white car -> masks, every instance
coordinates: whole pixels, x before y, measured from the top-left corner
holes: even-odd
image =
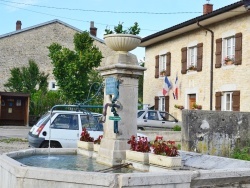
[[[103,114],[93,113],[89,113],[78,111],[53,111],[52,115],[50,112],[49,112],[42,116],[38,121],[31,129],[28,134],[28,139],[30,147],[41,148],[49,148],[49,139],[50,141],[50,148],[77,148],[77,141],[80,140],[81,134],[84,127],[86,128],[92,138],[97,139],[101,135],[103,135],[103,126],[100,122],[99,124],[99,120]],[[141,134],[137,136],[146,136]]]
[[[166,128],[170,129],[177,125],[181,126],[181,122],[180,122],[173,116],[167,112],[163,111],[153,110],[139,110],[137,114],[137,128],[140,130],[142,130],[156,128]]]

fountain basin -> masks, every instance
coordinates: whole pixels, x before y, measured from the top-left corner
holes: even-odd
[[[235,185],[250,186],[250,162],[220,157],[198,154],[190,152],[181,152],[182,161],[183,165],[182,169],[176,170],[172,170],[161,168],[157,166],[148,166],[146,173],[103,173],[56,169],[27,166],[20,163],[13,158],[35,155],[41,155],[48,154],[48,149],[28,149],[0,155],[0,187],[16,188],[17,187],[33,188],[34,186],[37,188],[50,188],[59,187],[61,188],[91,186],[92,188],[109,187],[117,188],[118,187],[171,187],[178,186],[184,188],[189,187],[212,186],[219,185],[223,187],[228,187],[228,185]],[[78,150],[76,149],[50,148],[50,154],[53,155],[77,154]],[[138,163],[132,162],[134,167],[140,168],[144,168],[147,166],[145,165]],[[93,158],[93,153],[89,153]]]

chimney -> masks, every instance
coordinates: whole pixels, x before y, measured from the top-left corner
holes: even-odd
[[[90,24],[90,34],[96,37],[97,31],[97,29],[98,28],[94,27],[94,21],[91,21]]]
[[[22,24],[20,20],[19,19],[16,23],[16,30],[21,30],[21,26]]]
[[[203,15],[206,14],[211,13],[213,10],[213,5],[208,3],[206,4],[204,4],[203,7]]]

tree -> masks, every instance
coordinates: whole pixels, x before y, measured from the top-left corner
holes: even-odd
[[[102,54],[97,47],[92,44],[94,40],[90,37],[88,32],[84,31],[86,32],[80,33],[76,33],[74,36],[74,44],[75,48],[74,51],[64,47],[57,43],[53,43],[48,47],[49,51],[49,57],[51,58],[53,66],[54,66],[53,73],[57,82],[57,84],[65,97],[71,102],[75,103],[76,102],[81,102],[87,98],[89,88],[92,83],[90,79],[91,75],[91,72],[94,68],[99,66],[102,58]]]
[[[55,105],[62,104],[64,104],[64,98],[63,100],[61,93],[60,95],[60,91],[49,91],[45,93],[41,91],[36,91],[38,92],[32,93],[31,97],[30,108],[30,114],[40,117],[41,116],[48,111]]]
[[[10,70],[11,74],[11,76],[8,80],[6,84],[4,84],[4,88],[5,86],[9,91],[14,92],[23,92],[32,94],[39,90],[41,90],[46,93],[48,85],[47,79],[49,75],[39,71],[38,65],[36,64],[34,60],[29,60],[29,65],[28,67],[14,68]]]

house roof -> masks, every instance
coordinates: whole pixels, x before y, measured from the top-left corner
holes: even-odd
[[[245,3],[248,3],[248,6],[250,6],[250,0],[243,0],[238,2],[237,2],[221,8],[204,15],[199,16],[184,22],[171,27],[158,32],[143,38],[140,45],[142,47],[146,47],[148,46],[167,39],[184,33],[199,28],[197,24],[198,21],[200,25],[205,26],[236,16],[242,14],[246,13]]]
[[[55,23],[59,23],[65,26],[77,31],[78,32],[83,32],[83,31],[62,21],[57,19],[56,19],[46,22],[40,24],[25,28],[24,29],[18,30],[8,33],[1,35],[0,34],[0,39],[5,37],[9,37],[9,36],[17,34],[30,30],[41,27],[51,24]],[[93,39],[98,41],[102,43],[104,43],[104,41],[103,40],[92,35],[90,35]]]
[[[0,96],[4,96],[17,97],[28,97],[31,95],[27,93],[13,92],[0,92]]]

